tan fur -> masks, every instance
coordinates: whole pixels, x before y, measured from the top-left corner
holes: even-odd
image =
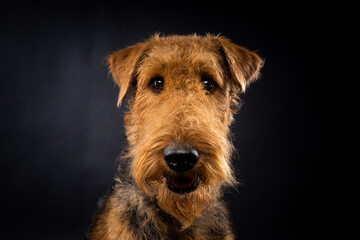
[[[222,187],[236,184],[230,161],[233,147],[229,139],[229,128],[239,104],[239,93],[244,91],[259,76],[262,60],[254,53],[233,43],[225,37],[209,35],[203,37],[195,35],[162,37],[156,35],[148,40],[112,54],[108,59],[110,71],[120,88],[118,106],[129,95],[132,85],[135,89],[129,101],[129,108],[125,118],[126,135],[129,143],[128,154],[124,157],[132,160],[130,174],[137,186],[147,197],[155,199],[160,209],[174,217],[182,223],[181,230],[194,229],[191,235],[183,235],[183,239],[208,239],[209,233],[204,233],[205,227],[194,227],[209,223],[200,221],[202,215],[206,215],[220,200]],[[187,194],[177,194],[167,188],[165,178],[174,174],[167,166],[163,158],[163,152],[166,146],[184,145],[194,147],[200,151],[200,158],[196,166],[187,175],[200,176],[201,181],[197,190]],[[99,215],[90,239],[137,239],[128,227],[128,219],[122,217],[126,207],[116,199],[129,197],[137,209],[151,213],[156,213],[156,209],[147,209],[136,193],[126,192],[127,196],[121,196],[122,189],[118,188],[108,200],[104,212]],[[220,87],[210,94],[204,90],[200,79],[205,75],[212,77]],[[149,80],[160,75],[165,83],[163,91],[159,94],[154,93],[149,85]],[[151,222],[156,230],[167,232],[167,224],[160,221],[156,214],[148,216],[146,222]],[[229,230],[226,239],[234,239],[229,225]]]

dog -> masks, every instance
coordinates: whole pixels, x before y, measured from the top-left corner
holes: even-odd
[[[128,109],[125,115],[125,125],[128,147],[125,154],[119,159],[119,166],[111,192],[102,199],[93,224],[87,236],[91,240],[207,240],[211,239],[232,240],[234,236],[226,207],[222,200],[224,187],[235,186],[237,182],[234,176],[231,159],[234,148],[229,137],[234,115],[242,105],[239,95],[245,91],[249,85],[259,77],[263,61],[256,53],[234,43],[226,37],[213,35],[161,36],[157,34],[145,41],[115,52],[108,57],[108,65],[115,82],[120,88],[118,106],[129,96]]]

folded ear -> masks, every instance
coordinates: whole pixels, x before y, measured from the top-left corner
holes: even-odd
[[[108,58],[108,63],[109,69],[116,83],[120,88],[120,90],[117,104],[119,107],[128,94],[135,79],[136,72],[137,66],[141,60],[142,56],[144,55],[145,49],[145,42],[137,44],[111,54]]]
[[[245,92],[246,88],[255,80],[259,77],[260,72],[259,71],[263,65],[263,61],[257,54],[231,42],[228,38],[222,37],[218,37],[222,50],[225,56],[226,61],[229,67],[232,77],[234,80],[236,85],[240,87],[240,92]]]

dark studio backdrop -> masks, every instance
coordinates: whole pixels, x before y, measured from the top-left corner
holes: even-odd
[[[98,200],[112,182],[116,170],[115,160],[126,144],[123,125],[123,112],[126,106],[116,107],[118,90],[108,73],[103,59],[111,52],[139,42],[158,32],[165,34],[220,33],[235,42],[257,52],[266,60],[261,79],[251,86],[243,97],[244,104],[232,128],[235,137],[234,143],[239,155],[234,160],[238,180],[244,184],[236,190],[231,189],[224,195],[230,210],[236,238],[244,240],[289,239],[317,239],[321,220],[320,183],[320,164],[327,154],[327,124],[323,93],[324,80],[315,71],[318,66],[315,52],[319,52],[324,21],[317,18],[317,10],[307,6],[290,6],[274,5],[260,7],[260,2],[251,6],[240,2],[236,5],[221,1],[198,6],[192,2],[171,3],[155,6],[138,2],[126,5],[92,4],[67,6],[54,4],[38,5],[13,5],[1,9],[0,14],[1,146],[0,174],[1,196],[2,239],[63,239],[70,240],[81,239],[90,222]]]

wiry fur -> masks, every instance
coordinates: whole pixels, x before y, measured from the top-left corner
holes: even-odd
[[[129,110],[126,114],[125,121],[126,134],[129,144],[127,154],[121,159],[117,177],[112,191],[98,215],[89,235],[91,240],[140,239],[233,239],[232,233],[226,210],[221,200],[223,186],[234,185],[235,181],[230,160],[233,147],[229,139],[229,127],[233,120],[233,115],[239,107],[239,93],[244,92],[251,82],[258,77],[262,61],[257,55],[233,43],[227,38],[209,35],[203,37],[195,35],[162,37],[155,35],[151,39],[114,53],[109,58],[109,68],[120,89],[118,104],[122,102],[130,92],[132,85],[135,90],[129,101]],[[177,174],[166,165],[163,156],[163,151],[168,146],[196,147],[200,153],[199,161],[193,169],[183,174],[199,177],[199,186],[195,191],[184,194],[175,193],[167,188],[166,178]],[[212,94],[205,91],[201,82],[202,76],[211,76],[219,86]],[[150,79],[160,75],[165,81],[164,90],[159,94],[154,92],[149,85]]]

